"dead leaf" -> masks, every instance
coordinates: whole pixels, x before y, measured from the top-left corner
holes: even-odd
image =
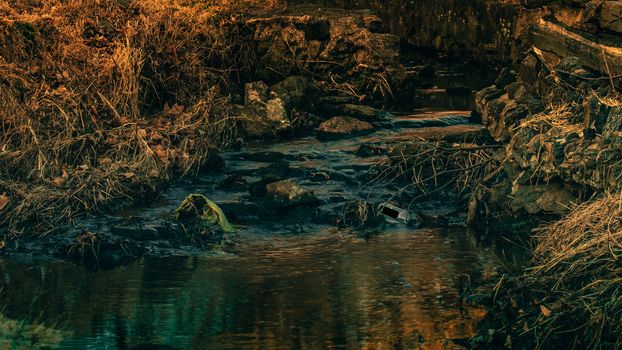
[[[160,145],[157,145],[155,148],[154,152],[157,157],[162,161],[164,162],[168,161],[168,152],[165,148]]]
[[[552,311],[545,306],[544,305],[540,305],[540,309],[542,314],[546,317],[550,316],[551,312]]]
[[[98,163],[101,165],[106,165],[114,163],[112,162],[114,161],[110,158],[106,157],[98,159]]]
[[[163,108],[164,115],[167,115],[176,116],[182,113],[185,109],[185,107],[176,103],[172,106],[169,106],[166,102]]]
[[[182,105],[176,104],[172,106],[169,112],[170,114],[175,116],[181,114],[185,109],[186,108]]]
[[[152,131],[151,136],[151,141],[159,141],[163,139],[163,136],[157,131]]]
[[[57,187],[61,187],[67,180],[67,178],[65,177],[59,176],[61,177],[55,177],[52,181],[53,184]]]
[[[160,175],[158,170],[156,169],[152,169],[154,170],[151,170],[148,174],[149,177],[154,178],[158,178]]]
[[[85,164],[78,166],[78,169],[81,170],[85,171],[89,170],[89,166],[86,164]]]
[[[0,196],[0,210],[2,210],[10,203],[10,199],[5,192],[1,195]]]
[[[126,179],[130,179],[135,177],[136,175],[135,173],[131,172],[127,172],[122,174]]]

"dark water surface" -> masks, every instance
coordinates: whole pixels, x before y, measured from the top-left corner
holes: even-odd
[[[414,230],[396,228],[366,240],[334,231],[295,237],[240,237],[248,241],[237,254],[208,257],[147,259],[111,271],[90,272],[81,267],[62,262],[27,265],[0,259],[0,286],[4,291],[0,299],[6,315],[15,319],[36,318],[72,333],[60,346],[65,349],[126,349],[147,344],[158,344],[180,349],[413,349],[418,348],[445,349],[460,348],[446,339],[472,336],[484,312],[470,306],[462,315],[457,306],[461,279],[476,285],[485,279],[496,279],[499,260],[489,251],[475,247],[470,236],[461,230]]]
[[[482,130],[480,125],[468,123],[472,96],[455,96],[446,92],[445,88],[464,87],[474,91],[490,83],[479,70],[463,65],[455,66],[435,63],[436,76],[429,87],[414,91],[417,109],[408,106],[395,112],[390,119],[379,121],[374,134],[344,140],[320,141],[313,136],[271,144],[249,144],[242,150],[225,154],[226,169],[191,181],[181,181],[151,203],[89,220],[83,229],[102,234],[110,233],[110,223],[136,216],[147,221],[165,220],[190,192],[203,193],[222,206],[239,230],[232,254],[216,254],[191,247],[172,248],[154,243],[150,254],[161,257],[145,258],[113,270],[99,271],[60,261],[0,257],[0,314],[16,320],[41,323],[67,332],[61,349],[458,349],[463,349],[448,339],[471,337],[485,312],[475,306],[459,307],[461,296],[472,295],[475,286],[498,281],[503,270],[498,253],[504,249],[484,244],[465,228],[429,229],[387,226],[366,240],[351,232],[333,229],[332,215],[339,212],[347,201],[361,197],[374,203],[390,200],[396,189],[384,185],[369,185],[365,173],[387,156],[359,156],[356,151],[361,145],[387,147],[399,142]],[[322,220],[308,220],[302,224],[287,218],[266,219],[257,214],[258,203],[249,195],[248,188],[226,190],[218,187],[226,176],[237,175],[251,183],[284,166],[287,174],[322,200],[321,208],[302,215]],[[16,348],[4,340],[0,321],[0,350]],[[449,221],[464,222],[464,218],[450,213]],[[416,70],[418,62],[412,62],[411,70]],[[272,155],[280,160],[262,159]]]

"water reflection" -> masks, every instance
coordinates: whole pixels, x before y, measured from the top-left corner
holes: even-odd
[[[146,344],[162,344],[181,349],[446,349],[459,348],[445,339],[466,337],[474,334],[477,321],[484,315],[481,310],[470,308],[468,318],[457,309],[459,277],[468,275],[474,283],[494,275],[499,263],[492,254],[473,248],[463,231],[422,230],[413,232],[397,230],[366,240],[333,232],[302,237],[254,237],[241,244],[239,255],[208,258],[182,258],[150,259],[112,271],[90,272],[66,263],[51,263],[35,266],[26,266],[0,260],[0,285],[4,291],[0,301],[5,313],[12,318],[37,317],[42,320],[51,320],[74,334],[62,344],[66,349],[127,349]]]

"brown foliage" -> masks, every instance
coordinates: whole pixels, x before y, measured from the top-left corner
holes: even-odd
[[[217,1],[193,5],[191,1],[67,0],[0,0],[0,155],[0,193],[5,192],[12,199],[0,216],[0,229],[14,237],[26,231],[46,232],[79,213],[97,210],[125,199],[135,198],[135,194],[153,191],[161,184],[173,177],[197,172],[207,163],[214,149],[226,144],[235,133],[222,90],[246,72],[254,57],[236,33],[234,10],[248,9],[252,1],[230,3]]]

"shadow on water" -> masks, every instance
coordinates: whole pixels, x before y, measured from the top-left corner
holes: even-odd
[[[461,282],[467,278],[474,285],[497,280],[500,263],[493,252],[473,246],[473,239],[462,230],[416,230],[395,228],[388,232],[365,240],[333,231],[296,237],[240,237],[244,242],[238,256],[145,259],[129,266],[110,271],[91,272],[67,263],[52,262],[31,266],[0,260],[0,285],[5,291],[0,300],[7,316],[18,319],[29,316],[27,309],[37,310],[40,319],[56,322],[74,333],[61,344],[66,349],[167,349],[164,345],[181,349],[319,349],[327,348],[364,349],[445,349],[460,348],[446,339],[470,337],[485,312],[474,306],[461,310],[457,307]]]

